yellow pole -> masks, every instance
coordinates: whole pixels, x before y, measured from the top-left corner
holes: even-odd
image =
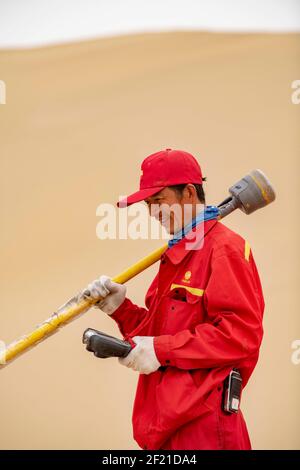
[[[31,333],[20,338],[7,346],[0,354],[0,368],[2,368],[23,353],[35,346],[40,342],[56,332],[61,327],[78,317],[82,314],[89,310],[96,301],[81,297],[79,293],[61,307],[50,317],[41,324],[36,327]],[[126,282],[159,260],[161,256],[168,248],[168,244],[165,244],[118,275],[112,278],[113,281],[122,284]]]

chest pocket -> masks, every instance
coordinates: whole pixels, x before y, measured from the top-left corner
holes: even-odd
[[[169,292],[168,292],[162,301],[160,310],[161,314],[161,323],[160,334],[175,334],[185,329],[193,330],[197,324],[202,323],[204,318],[203,291],[200,289],[193,288],[172,284]]]

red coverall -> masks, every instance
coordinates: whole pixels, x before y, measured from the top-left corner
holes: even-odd
[[[264,298],[258,273],[248,242],[217,220],[210,220],[198,225],[194,231],[202,230],[203,247],[197,250],[186,249],[186,237],[162,254],[159,270],[145,297],[146,308],[139,307],[126,298],[123,304],[112,314],[125,340],[134,336],[155,336],[154,345],[158,360],[165,368],[148,375],[140,374],[137,388],[132,417],[134,438],[142,449],[194,450],[201,449],[251,449],[251,444],[241,410],[236,414],[228,414],[223,411],[221,405],[223,382],[233,367],[239,368],[245,386],[257,362],[263,333],[262,320],[264,309]]]

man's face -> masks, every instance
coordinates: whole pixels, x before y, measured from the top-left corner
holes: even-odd
[[[193,184],[187,184],[182,193],[181,194],[173,189],[168,187],[165,188],[155,195],[145,199],[145,201],[149,209],[150,216],[155,217],[170,234],[173,234],[180,230],[185,225],[194,217],[197,211],[196,208],[196,204],[200,205],[195,188]]]

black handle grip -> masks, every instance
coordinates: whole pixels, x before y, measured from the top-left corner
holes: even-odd
[[[119,339],[94,329],[89,328],[84,331],[82,340],[86,347],[87,351],[93,352],[95,356],[99,358],[118,357],[126,357],[132,349],[131,343]],[[158,369],[163,372],[166,368],[166,366],[162,366]]]
[[[130,343],[119,339],[96,330],[90,328],[84,331],[82,340],[84,344],[87,344],[86,349],[91,352],[93,352],[95,356],[99,358],[116,357],[126,357],[129,353],[131,351],[132,347]]]

